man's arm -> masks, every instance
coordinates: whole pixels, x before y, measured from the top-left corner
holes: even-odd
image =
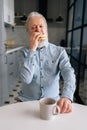
[[[59,99],[58,103],[61,109],[61,113],[65,113],[73,111],[72,110],[72,106],[73,96],[75,91],[76,85],[75,84],[76,80],[75,77],[74,70],[71,65],[69,61],[68,55],[67,54],[65,50],[63,49],[61,53],[60,62],[59,66],[61,73],[62,76],[64,81],[64,85],[62,91],[60,101]]]
[[[36,54],[35,53],[37,52],[26,49],[23,49],[20,54],[19,65],[19,71],[21,80],[26,83],[29,84],[32,80],[34,72],[35,64],[35,56]]]

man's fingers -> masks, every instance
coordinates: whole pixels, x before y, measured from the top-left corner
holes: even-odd
[[[57,103],[59,106],[61,111],[59,112],[64,113],[68,113],[72,111],[72,104],[70,100],[66,98],[61,98]]]

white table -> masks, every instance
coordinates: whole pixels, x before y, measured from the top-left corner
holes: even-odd
[[[87,106],[77,104],[73,103],[73,112],[71,113],[65,114],[61,114],[57,115],[55,119],[53,120],[47,121],[49,120],[44,120],[40,119],[39,110],[39,101],[27,101],[29,102],[25,102],[17,103],[0,107],[0,130],[87,130]]]

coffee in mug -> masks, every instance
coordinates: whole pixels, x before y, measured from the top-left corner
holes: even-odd
[[[49,120],[54,118],[54,117],[60,113],[60,108],[57,104],[55,99],[51,98],[42,98],[40,101],[40,118],[45,120]],[[56,112],[56,110],[57,110],[57,111]]]

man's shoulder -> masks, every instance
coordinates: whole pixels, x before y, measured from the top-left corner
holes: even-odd
[[[28,50],[29,52],[28,47],[25,47],[20,50],[23,52],[28,52]]]
[[[49,43],[50,48],[56,49],[61,51],[65,50],[65,48],[60,46],[61,45],[52,44],[54,43]]]
[[[21,55],[27,56],[29,52],[29,49],[27,47],[23,47],[25,48],[22,48],[20,52],[21,52]]]

